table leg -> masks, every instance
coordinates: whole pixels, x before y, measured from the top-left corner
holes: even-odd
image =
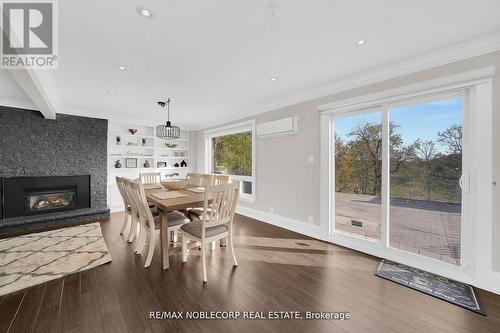
[[[168,250],[169,246],[168,237],[167,227],[168,225],[167,217],[167,213],[163,211],[161,213],[160,235],[160,237],[161,257],[162,261],[162,268],[165,269],[169,268],[169,261]]]

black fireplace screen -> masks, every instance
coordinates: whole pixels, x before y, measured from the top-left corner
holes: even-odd
[[[25,213],[30,214],[44,213],[50,211],[57,211],[74,209],[76,202],[76,189],[67,189],[63,190],[41,191],[29,192],[25,194]]]

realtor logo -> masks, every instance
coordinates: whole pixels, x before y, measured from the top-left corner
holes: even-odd
[[[1,68],[7,68],[11,69],[31,67],[31,68],[52,69],[57,68],[57,19],[56,4],[54,0],[34,1],[27,2],[15,1],[5,1],[0,1],[2,14],[2,26],[3,30],[2,39],[2,43]]]

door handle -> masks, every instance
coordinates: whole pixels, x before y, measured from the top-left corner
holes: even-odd
[[[462,174],[459,180],[459,185],[462,191],[468,193],[470,190],[470,181],[469,174],[467,173],[462,173]]]

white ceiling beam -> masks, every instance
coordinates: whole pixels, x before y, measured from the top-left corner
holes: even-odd
[[[46,70],[38,70],[31,68],[21,68],[17,69],[11,69],[10,72],[15,80],[31,100],[37,110],[41,112],[44,117],[48,119],[56,119],[56,114],[59,100],[50,73]]]
[[[12,76],[21,88],[31,100],[34,105],[36,110],[40,111],[46,119],[56,119],[56,109],[59,104],[59,100],[52,76],[49,70],[41,70],[30,67],[20,66],[9,70]],[[10,31],[9,38],[19,41],[18,36],[12,31]],[[3,26],[2,25],[1,29],[4,34]],[[19,45],[21,43],[15,43]]]

